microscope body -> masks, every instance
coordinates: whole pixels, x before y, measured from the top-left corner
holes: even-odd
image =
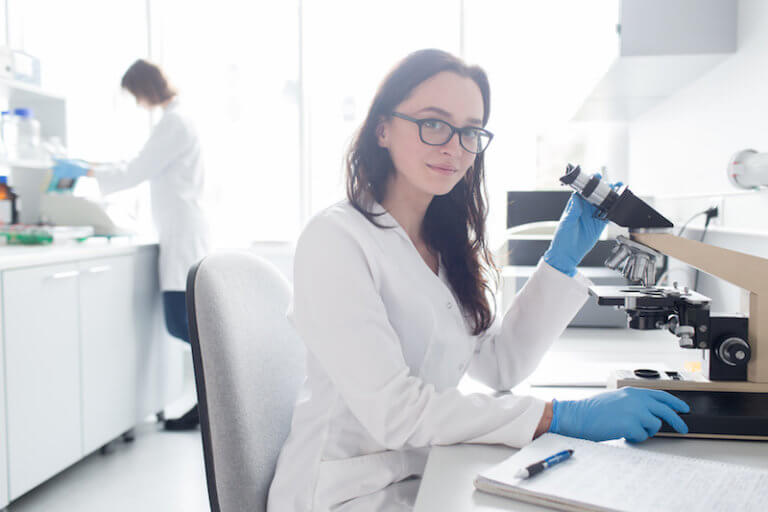
[[[712,381],[747,381],[747,365],[751,357],[751,350],[748,340],[748,317],[739,314],[725,315],[710,315],[710,298],[686,288],[671,287],[635,287],[595,286],[590,288],[590,293],[595,296],[599,305],[615,307],[626,310],[629,328],[640,330],[666,329],[677,337],[681,348],[703,350],[705,362],[702,369],[704,377]],[[673,372],[672,379],[677,380],[683,379],[678,372]],[[649,378],[649,372],[641,372],[645,379]]]
[[[618,306],[627,312],[629,328],[638,329],[666,329],[676,336],[681,349],[703,351],[702,371],[657,371],[646,369],[620,369],[614,372],[608,387],[637,387],[665,390],[690,404],[691,412],[682,416],[689,428],[689,434],[679,435],[664,423],[658,435],[680,437],[755,440],[768,440],[768,307],[768,260],[662,233],[636,233],[632,235],[633,250],[642,245],[653,251],[674,257],[711,274],[750,290],[750,312],[748,317],[740,314],[711,315],[709,298],[693,290],[643,284],[624,287],[591,287],[589,292],[597,297],[598,304]]]
[[[665,390],[686,401],[691,407],[691,412],[682,416],[689,427],[689,434],[679,435],[664,423],[659,435],[690,437],[768,440],[768,259],[758,257],[680,237],[669,233],[673,224],[624,187],[612,191],[604,184],[594,182],[600,178],[583,176],[579,168],[569,166],[562,180],[598,208],[599,216],[629,229],[630,237],[618,236],[615,252],[605,262],[606,266],[620,272],[637,286],[592,286],[590,292],[600,305],[618,307],[628,313],[628,327],[635,329],[667,329],[677,337],[680,348],[704,351],[702,371],[659,371],[651,369],[625,369],[614,372],[608,387],[630,386]],[[749,315],[735,314],[711,315],[710,298],[687,288],[655,286],[656,261],[665,255],[682,261],[698,269],[749,291]]]

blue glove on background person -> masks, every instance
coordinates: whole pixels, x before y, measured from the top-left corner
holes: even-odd
[[[53,169],[53,178],[57,180],[63,178],[77,178],[87,174],[91,167],[87,162],[75,159],[55,159]]]
[[[663,420],[680,433],[688,433],[688,427],[676,412],[688,413],[691,409],[685,402],[664,391],[629,387],[599,394],[587,399],[575,401],[553,401],[553,415],[549,432],[595,441],[601,441],[624,438],[632,442],[640,442],[655,435],[661,427]]]
[[[596,207],[574,192],[571,196],[564,210],[552,241],[543,258],[550,266],[571,277],[575,275],[577,266],[588,252],[594,247],[608,222],[608,221],[594,217],[598,211]],[[610,186],[615,189],[623,185],[619,182]],[[597,176],[601,177],[598,172]]]
[[[80,177],[87,175],[91,167],[87,162],[81,160],[69,159],[60,159],[58,158],[54,160],[53,172],[48,187],[49,192],[64,190],[69,190],[74,184],[74,180]]]

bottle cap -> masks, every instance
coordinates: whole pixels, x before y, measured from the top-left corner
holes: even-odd
[[[17,108],[12,112],[16,115],[22,117],[31,117],[32,113],[31,109],[25,108]]]

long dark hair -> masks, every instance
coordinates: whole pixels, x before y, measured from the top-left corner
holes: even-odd
[[[134,95],[137,99],[142,98],[152,105],[158,105],[176,96],[177,92],[170,84],[162,70],[156,65],[143,59],[138,59],[127,69],[122,78],[121,83],[121,87]]]
[[[486,330],[492,323],[494,316],[491,306],[493,290],[489,285],[491,274],[499,276],[485,238],[485,224],[487,213],[483,154],[479,154],[463,179],[447,194],[434,197],[425,214],[422,235],[426,244],[440,255],[449,281],[460,302],[465,313],[473,322],[473,334],[477,335]],[[483,102],[483,127],[487,122],[490,110],[490,90],[486,73],[480,67],[467,65],[455,56],[440,50],[428,49],[411,53],[390,72],[379,87],[366,118],[353,141],[346,157],[346,186],[348,198],[352,205],[378,227],[387,227],[376,222],[377,213],[371,212],[372,200],[381,203],[385,197],[388,181],[395,171],[388,149],[378,146],[376,130],[382,119],[388,119],[395,108],[409,96],[415,87],[440,72],[449,71],[473,80],[480,89]]]

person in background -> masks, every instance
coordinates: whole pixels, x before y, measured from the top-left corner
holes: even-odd
[[[681,433],[688,429],[677,413],[690,410],[684,402],[663,391],[630,388],[606,392],[584,400],[545,401],[529,396],[464,394],[456,387],[465,373],[496,390],[510,390],[529,375],[587,299],[589,281],[578,273],[576,267],[597,241],[607,222],[594,218],[595,207],[572,194],[547,253],[505,313],[497,317],[490,292],[493,263],[485,239],[484,153],[493,136],[485,127],[489,117],[490,91],[485,71],[440,50],[423,50],[409,55],[383,80],[347,156],[347,199],[320,212],[306,226],[295,249],[294,292],[288,316],[307,348],[307,376],[295,406],[290,433],[280,453],[269,494],[268,511],[404,511],[412,509],[430,446],[463,443],[503,444],[519,448],[547,431],[597,441],[622,438],[640,442],[657,433],[664,420]]]
[[[133,187],[147,181],[150,185],[152,215],[159,239],[159,272],[166,325],[170,335],[189,343],[189,333],[185,297],[186,279],[189,269],[207,254],[210,247],[209,230],[202,206],[204,175],[200,143],[193,123],[183,110],[176,91],[158,66],[141,58],[131,65],[122,77],[121,86],[135,97],[137,105],[150,110],[160,106],[163,113],[139,154],[125,165],[90,168],[71,160],[59,160],[54,167],[54,174],[61,173],[94,176],[103,194],[108,194]],[[166,430],[191,430],[199,424],[198,410],[196,406],[179,418],[166,420],[164,425]]]

